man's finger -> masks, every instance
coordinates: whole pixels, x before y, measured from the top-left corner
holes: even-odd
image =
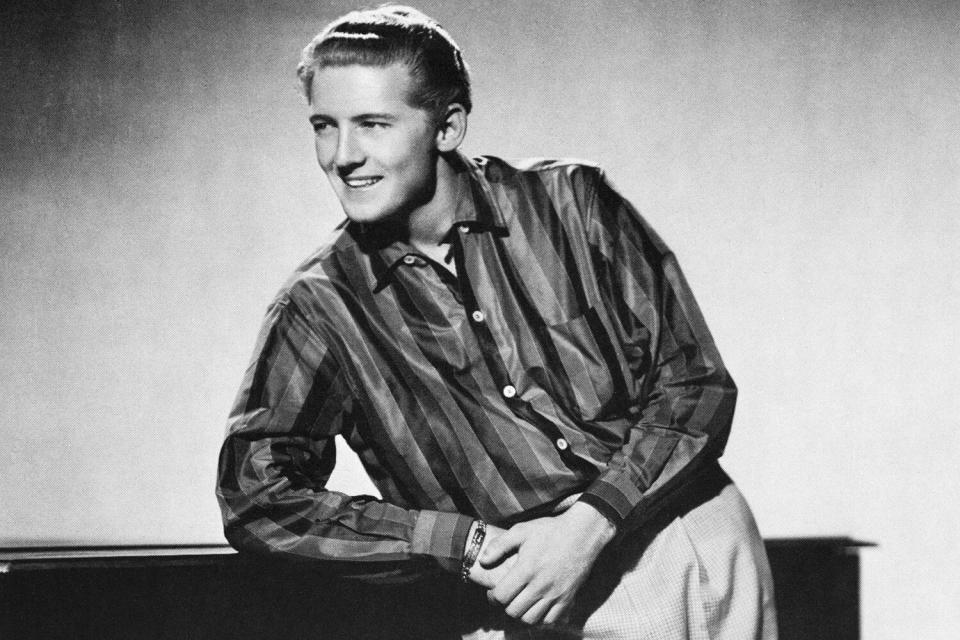
[[[508,555],[516,551],[519,546],[519,539],[508,530],[502,534],[497,536],[485,543],[482,549],[478,560],[483,566],[488,567],[496,564]]]
[[[515,574],[515,572],[511,572],[498,583],[495,588],[489,591],[488,595],[491,600],[502,605],[509,605],[526,586],[526,582]]]
[[[513,598],[505,608],[505,613],[512,618],[520,618],[540,602],[540,596],[528,585],[524,589]]]
[[[546,624],[554,624],[563,621],[567,603],[562,601],[561,601],[554,604],[550,610],[546,614],[543,618],[543,622]]]
[[[544,614],[550,610],[551,604],[550,600],[541,599],[536,602],[521,616],[521,620],[526,623],[531,625],[539,623],[544,619]]]

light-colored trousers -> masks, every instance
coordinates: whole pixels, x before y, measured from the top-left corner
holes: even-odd
[[[634,543],[625,544],[602,556],[588,580],[578,593],[569,624],[548,629],[521,626],[500,616],[474,631],[462,636],[464,640],[496,640],[589,638],[603,640],[775,640],[777,636],[772,577],[763,542],[749,508],[735,485],[730,483],[711,498],[645,536],[642,531]]]

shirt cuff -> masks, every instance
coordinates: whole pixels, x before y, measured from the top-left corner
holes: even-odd
[[[423,510],[418,515],[413,531],[411,550],[412,554],[431,556],[436,559],[440,566],[446,570],[455,573],[460,572],[467,537],[474,518],[460,514]]]
[[[618,470],[608,469],[605,473],[601,474],[581,496],[580,500],[592,506],[619,528],[626,519],[643,499],[643,494],[632,477]]]

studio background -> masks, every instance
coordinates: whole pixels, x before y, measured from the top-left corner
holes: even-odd
[[[846,535],[880,543],[864,553],[863,636],[868,639],[953,638],[959,625],[960,432],[957,250],[960,242],[960,4],[945,0],[819,2],[812,0],[661,2],[427,2],[417,5],[444,23],[463,48],[474,73],[475,106],[465,151],[503,156],[572,156],[598,161],[677,253],[742,395],[724,464],[749,499],[765,536]],[[355,6],[345,2],[90,2],[7,3],[0,13],[0,304],[0,545],[221,543],[220,519],[213,493],[217,453],[228,413],[267,304],[285,278],[342,217],[313,156],[311,134],[293,72],[300,49],[325,22]],[[332,487],[351,492],[372,491],[355,462],[343,454]]]

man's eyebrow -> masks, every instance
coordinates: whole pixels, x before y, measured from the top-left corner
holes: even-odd
[[[388,113],[363,113],[365,114],[360,114],[351,118],[352,121],[357,122],[368,120],[385,120],[394,121],[398,118],[392,114]]]
[[[349,119],[354,122],[360,122],[368,120],[385,120],[393,122],[397,120],[396,116],[390,113],[382,112],[371,112],[356,115]],[[320,122],[332,122],[336,119],[323,114],[313,114],[309,116],[309,122],[313,124]]]

